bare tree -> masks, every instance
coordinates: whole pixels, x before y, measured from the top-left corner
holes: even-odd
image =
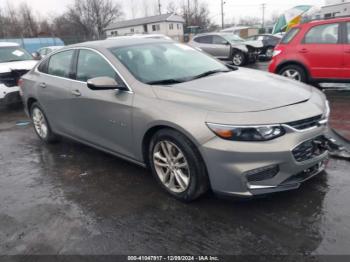
[[[75,0],[74,4],[70,6],[66,15],[66,19],[76,27],[78,27],[83,31],[87,38],[100,39],[104,36],[104,29],[123,15],[120,5],[110,0]]]
[[[261,24],[261,19],[257,17],[247,16],[245,17],[241,17],[238,23],[240,25],[248,26],[257,25]]]
[[[27,3],[23,2],[20,6],[18,12],[20,15],[21,13],[21,18],[20,23],[22,28],[22,32],[23,36],[28,37],[36,37],[38,33],[38,25],[33,13],[32,9],[29,7]]]

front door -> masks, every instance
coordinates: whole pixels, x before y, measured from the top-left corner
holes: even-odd
[[[132,157],[132,131],[131,126],[133,93],[115,90],[93,90],[89,89],[86,82],[90,79],[103,76],[114,78],[120,85],[124,84],[108,61],[100,54],[94,51],[85,49],[81,49],[77,58],[76,81],[72,85],[70,91],[71,95],[70,106],[70,120],[73,131],[76,137],[84,141],[126,156]]]

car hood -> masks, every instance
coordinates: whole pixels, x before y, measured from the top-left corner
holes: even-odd
[[[262,48],[263,46],[263,42],[258,40],[246,40],[248,41],[236,42],[232,42],[232,46],[234,47],[236,46],[240,46],[244,45],[249,46],[256,48]]]
[[[156,94],[160,99],[182,104],[210,111],[233,113],[251,112],[255,112],[273,109],[308,101],[312,95],[312,87],[283,77],[255,70],[240,68],[239,70],[227,73],[222,73],[199,79],[170,86],[155,86],[154,89]]]
[[[29,60],[25,61],[20,61],[4,63],[0,63],[0,73],[8,73],[12,71],[13,70],[30,70],[36,65],[38,61],[32,60]]]

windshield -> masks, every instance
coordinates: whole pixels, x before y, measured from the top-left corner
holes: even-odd
[[[148,44],[110,49],[117,59],[123,63],[134,76],[136,78],[142,82],[150,84],[164,82],[173,83],[189,81],[209,72],[216,72],[227,71],[228,69],[225,65],[203,53],[194,49],[186,45],[175,43],[151,43],[153,44]]]
[[[232,43],[233,42],[243,42],[244,40],[240,37],[236,35],[232,34],[228,34],[226,35],[222,35],[222,37],[226,39],[228,41]]]
[[[32,56],[26,51],[23,49],[19,47],[0,47],[0,63],[10,62],[19,61],[29,60],[33,60]]]

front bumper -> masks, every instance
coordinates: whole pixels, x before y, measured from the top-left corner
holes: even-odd
[[[262,142],[240,142],[224,140],[216,137],[204,144],[201,149],[207,165],[210,180],[213,191],[220,194],[245,197],[284,191],[299,188],[301,183],[313,177],[323,171],[328,158],[328,150],[297,160],[298,156],[293,150],[307,141],[311,141],[324,135],[326,131],[326,126],[322,126],[310,131],[304,132],[291,132],[279,138],[270,141]],[[265,176],[267,172],[258,172],[255,170],[267,170],[270,169],[273,175],[258,179],[250,180],[250,176],[253,171],[254,177]]]

